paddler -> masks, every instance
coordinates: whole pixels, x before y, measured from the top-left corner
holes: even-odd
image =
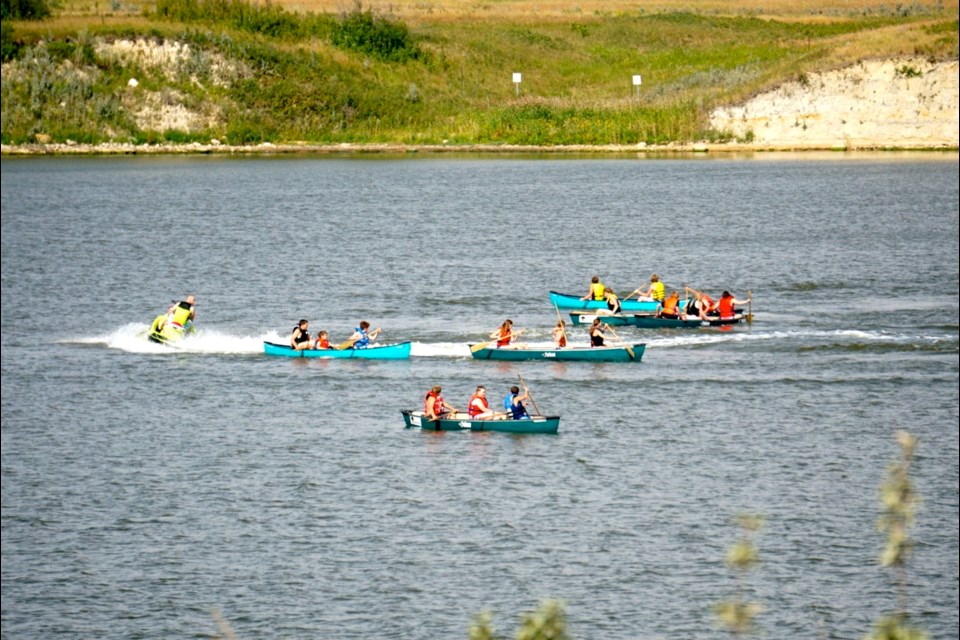
[[[650,278],[650,285],[645,289],[639,287],[629,294],[625,299],[628,299],[636,294],[638,300],[654,301],[663,303],[665,296],[665,287],[657,274],[652,274]]]
[[[291,348],[298,350],[304,350],[311,349],[313,346],[308,330],[308,320],[302,318],[294,328],[291,335],[290,344]]]
[[[751,301],[749,294],[746,300],[740,300],[733,296],[730,292],[725,290],[722,294],[717,304],[719,315],[721,319],[733,319],[737,313],[735,305],[749,304]]]
[[[600,281],[599,276],[594,275],[591,279],[590,287],[587,294],[580,299],[583,300],[604,301],[606,289],[605,285]]]
[[[442,387],[438,385],[431,388],[424,398],[424,416],[430,420],[435,420],[440,418],[446,413],[455,413],[458,411],[446,402],[441,395]]]
[[[365,348],[375,341],[381,332],[381,328],[379,328],[369,331],[370,323],[366,321],[361,321],[350,339],[353,343],[353,348],[358,349]]]

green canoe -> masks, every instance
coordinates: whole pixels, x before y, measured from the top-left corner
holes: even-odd
[[[549,348],[509,347],[498,348],[494,347],[481,348],[475,351],[471,347],[471,353],[474,359],[505,361],[541,360],[558,361],[601,362],[640,362],[646,347],[645,343],[629,345],[596,347],[585,346],[581,347]]]
[[[450,414],[446,417],[436,420],[427,420],[422,411],[401,410],[407,428],[419,427],[425,430],[442,431],[489,431],[524,434],[543,433],[554,434],[558,432],[560,416],[536,416],[518,420],[502,418],[482,420],[472,420],[465,413]]]
[[[737,314],[731,318],[708,317],[705,321],[696,316],[685,316],[681,318],[663,318],[654,314],[638,313],[604,314],[591,313],[590,311],[571,311],[569,315],[573,325],[589,325],[598,317],[603,324],[615,326],[630,326],[649,329],[674,328],[695,328],[711,326],[720,326],[738,324],[745,320],[743,314]]]

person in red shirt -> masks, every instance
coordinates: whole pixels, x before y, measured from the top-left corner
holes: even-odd
[[[468,408],[468,414],[471,419],[489,419],[495,416],[494,412],[490,410],[489,405],[485,397],[486,393],[484,386],[480,385],[469,401]]]
[[[315,340],[314,349],[331,349],[332,347],[329,341],[328,335],[327,331],[320,331],[317,336]]]
[[[498,329],[491,333],[489,337],[496,340],[496,347],[498,348],[508,346],[513,338],[518,335],[519,335],[520,331],[514,332],[512,328],[512,320],[506,319]]]
[[[442,388],[438,385],[431,388],[424,398],[424,414],[428,419],[433,420],[440,418],[446,413],[451,412],[456,412],[456,409],[445,402],[441,394]]]
[[[736,298],[728,291],[724,291],[721,295],[720,299],[717,304],[717,308],[721,319],[729,319],[734,317],[737,313],[735,305],[739,304],[741,305],[750,303],[752,299],[748,296],[747,300],[740,300]]]
[[[553,331],[553,335],[554,343],[557,348],[563,348],[567,346],[567,339],[564,320],[560,319]]]

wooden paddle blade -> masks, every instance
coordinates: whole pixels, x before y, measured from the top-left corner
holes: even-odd
[[[485,348],[490,345],[492,341],[486,341],[488,342],[483,342],[470,346],[470,350],[474,353],[480,350]]]
[[[335,347],[338,350],[342,350],[350,348],[353,346],[354,342],[353,340],[348,340],[348,341],[341,343]]]

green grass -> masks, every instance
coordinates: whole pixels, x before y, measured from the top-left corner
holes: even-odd
[[[42,22],[4,21],[3,55],[14,62],[4,69],[2,88],[2,139],[5,144],[33,142],[39,134],[57,141],[202,141],[213,137],[236,145],[262,142],[455,144],[590,145],[684,142],[718,139],[706,124],[707,113],[716,105],[741,101],[782,82],[868,57],[916,54],[932,59],[958,58],[957,11],[932,15],[865,12],[857,16],[779,20],[746,15],[724,16],[685,12],[572,15],[540,22],[493,17],[432,21],[422,17],[412,27],[357,5],[344,14],[293,13],[273,4],[251,5],[235,0],[161,0],[150,15],[107,18],[65,16]],[[167,70],[134,61],[111,60],[97,53],[98,44],[123,38],[189,44],[191,53]],[[199,115],[191,124],[158,131],[138,123],[136,113],[148,104],[181,107]],[[519,96],[510,76],[514,70],[523,74]],[[635,73],[644,78],[638,95],[630,80]],[[134,89],[125,84],[133,76],[140,84]]]

